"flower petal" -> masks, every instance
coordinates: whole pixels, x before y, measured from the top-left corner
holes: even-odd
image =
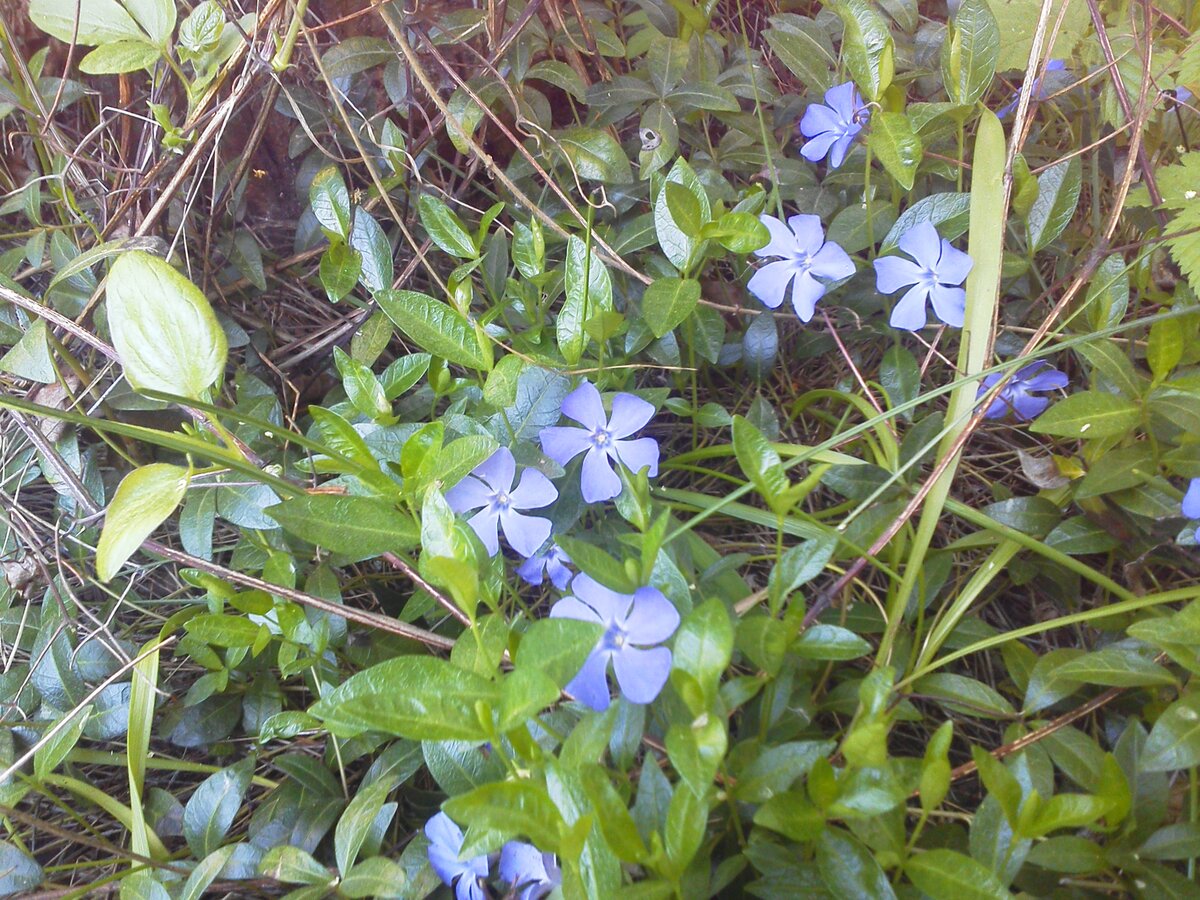
[[[570,561],[566,554],[560,552],[559,556],[550,555],[546,563],[546,573],[555,587],[560,591],[566,590],[573,573],[566,565]]]
[[[562,414],[578,422],[590,431],[605,427],[607,423],[599,391],[594,385],[587,381],[583,381],[578,387],[564,398],[562,405]]]
[[[650,649],[640,649],[627,644],[619,651],[614,654],[614,669],[622,692],[627,699],[636,704],[644,704],[653,701],[661,691],[669,675],[672,660],[671,651],[663,646]]]
[[[858,106],[856,86],[852,80],[829,88],[824,95],[825,103],[836,112],[840,119],[845,123],[851,122]]]
[[[486,460],[474,469],[472,473],[495,490],[507,492],[511,489],[515,475],[516,463],[511,450],[506,447],[500,447]]]
[[[801,147],[800,152],[802,157],[814,163],[819,162],[827,155],[831,147],[839,138],[840,134],[835,131],[826,131],[813,136]]]
[[[1069,383],[1069,378],[1065,373],[1053,368],[1048,368],[1024,378],[1027,389],[1031,391],[1044,391],[1065,388]],[[1016,377],[1022,377],[1022,373],[1018,372]]]
[[[636,474],[644,468],[649,468],[648,477],[656,477],[658,473],[659,453],[659,443],[652,438],[647,437],[634,440],[624,440],[614,441],[614,449],[620,462],[632,472]]]
[[[858,126],[852,126],[838,136],[837,140],[832,144],[829,159],[829,166],[834,169],[840,168],[850,150],[857,134],[862,129]]]
[[[548,566],[548,554],[542,553],[530,556],[517,567],[516,572],[519,577],[527,583],[533,586],[540,586],[543,582]]]
[[[1190,519],[1200,519],[1200,478],[1193,478],[1190,482],[1182,502],[1182,511],[1184,515]]]
[[[962,327],[965,315],[965,289],[957,287],[950,287],[939,283],[933,285],[929,292],[934,310],[940,320],[947,325],[954,327]]]
[[[608,426],[608,430],[614,439],[624,438],[643,428],[655,414],[655,408],[651,403],[635,395],[627,393],[620,393],[614,396],[612,403],[612,413]]]
[[[901,250],[913,257],[922,269],[935,271],[942,252],[941,239],[935,227],[927,220],[914,225],[899,238],[898,244]]]
[[[819,216],[808,214],[801,214],[788,217],[788,225],[795,236],[796,249],[810,256],[816,253],[824,243],[825,235]]]
[[[541,472],[535,469],[527,468],[523,472],[518,486],[510,492],[511,504],[513,508],[521,510],[542,508],[551,504],[558,498],[558,492],[550,480]]]
[[[510,546],[525,558],[533,555],[549,536],[552,525],[549,519],[537,516],[524,516],[511,508],[500,513],[499,521]]]
[[[927,321],[926,308],[926,300],[929,294],[929,289],[926,285],[917,284],[908,290],[896,305],[893,310],[889,321],[892,327],[904,330],[915,331],[925,327]]]
[[[799,264],[790,258],[770,263],[758,269],[747,283],[747,289],[766,306],[773,309],[780,306],[786,293],[788,283],[799,269]]]
[[[795,238],[793,234],[781,220],[773,216],[762,214],[759,218],[760,222],[767,228],[771,238],[767,245],[754,251],[755,255],[762,258],[773,256],[789,256],[795,251]]]
[[[917,265],[910,261],[897,256],[884,256],[875,259],[873,263],[877,278],[877,290],[884,294],[891,294],[903,288],[917,283],[921,276],[921,270]]]
[[[625,619],[633,599],[632,595],[621,594],[601,584],[590,576],[581,573],[574,579],[571,588],[576,597],[595,611],[601,623],[606,625]]]
[[[989,405],[984,413],[984,418],[995,419],[1004,418],[1008,413],[1011,407],[1008,398],[1008,391],[1002,391]]]
[[[622,488],[620,478],[614,471],[605,452],[593,446],[585,455],[581,475],[581,491],[584,500],[589,503],[603,502],[617,496]]]
[[[837,244],[832,242],[826,242],[813,257],[812,264],[810,271],[813,276],[830,280],[840,280],[854,275],[856,268],[854,263],[847,253]]]
[[[808,138],[813,138],[829,132],[839,132],[844,123],[839,119],[837,114],[831,107],[818,103],[812,103],[806,109],[800,121],[800,130],[802,135]]]
[[[571,459],[592,447],[590,432],[580,428],[565,426],[550,426],[541,430],[539,437],[543,452],[561,466],[565,466]]]
[[[586,602],[574,596],[568,596],[562,598],[554,604],[549,613],[550,618],[564,618],[597,623],[603,625],[607,624],[599,612]]]
[[[1050,405],[1050,398],[1030,395],[1022,392],[1017,394],[1012,404],[1014,411],[1018,418],[1025,420],[1031,420],[1040,415]]]
[[[498,537],[497,532],[500,514],[489,506],[481,510],[469,519],[468,524],[476,533],[487,550],[490,556],[495,556],[499,551]]]
[[[499,873],[501,880],[515,888],[531,883],[548,882],[549,878],[541,851],[531,844],[517,841],[511,841],[502,847],[499,863]]]
[[[966,253],[953,247],[947,240],[941,239],[941,255],[936,267],[937,280],[941,283],[948,285],[963,285],[973,265],[971,257]]]
[[[611,700],[607,677],[608,660],[612,655],[612,651],[603,651],[597,648],[588,656],[580,670],[566,686],[567,692],[593,710],[602,711],[607,709]]]
[[[816,302],[823,296],[826,291],[825,285],[819,282],[808,272],[804,272],[794,280],[792,291],[792,304],[800,320],[806,323],[810,321],[814,315]]]
[[[635,590],[632,608],[623,626],[628,635],[628,642],[637,645],[651,645],[658,644],[668,639],[676,630],[680,622],[680,616],[674,605],[656,588],[645,586]]]
[[[494,490],[475,477],[468,475],[451,488],[445,492],[445,499],[454,513],[462,513],[485,506],[490,503]]]

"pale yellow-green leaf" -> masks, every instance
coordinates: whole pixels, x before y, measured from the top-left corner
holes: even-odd
[[[123,479],[108,509],[97,550],[96,562],[97,574],[101,581],[109,581],[141,544],[176,508],[184,495],[188,479],[188,471],[180,467],[162,463],[155,463],[134,470]]]
[[[133,251],[120,256],[112,266],[107,283],[107,315],[113,343],[122,362],[127,380],[137,390],[147,389],[201,400],[223,372],[227,351],[226,338],[208,301],[195,285],[163,260],[142,251]]]

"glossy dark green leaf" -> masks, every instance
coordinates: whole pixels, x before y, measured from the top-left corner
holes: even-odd
[[[1200,764],[1200,694],[1191,693],[1174,702],[1159,716],[1152,729],[1143,750],[1140,762],[1142,770],[1153,772],[1186,769]]]
[[[965,0],[958,7],[948,28],[948,35],[942,45],[941,64],[943,83],[952,101],[961,105],[971,105],[980,100],[987,91],[993,79],[1000,50],[1000,35],[996,20],[986,0]]]
[[[816,844],[816,858],[821,877],[830,892],[836,897],[896,898],[895,893],[886,875],[870,850],[855,838],[840,829],[826,829],[818,838]]]
[[[1107,438],[1124,436],[1139,423],[1141,416],[1141,409],[1138,403],[1105,392],[1088,390],[1077,392],[1054,404],[1031,424],[1030,430],[1037,433],[1070,438]]]
[[[314,177],[309,190],[310,205],[316,218],[323,228],[345,239],[349,237],[351,222],[351,210],[349,193],[340,173],[336,167],[330,166],[323,169]]]
[[[921,140],[915,133],[906,115],[898,112],[881,112],[872,117],[868,146],[903,190],[911,190],[923,152]]]
[[[489,371],[493,361],[491,344],[478,328],[455,309],[423,293],[405,290],[387,290],[376,293],[376,301],[397,327],[423,349],[452,363],[480,371]]]
[[[1081,165],[1077,156],[1069,160],[1053,165],[1038,176],[1039,194],[1027,218],[1027,231],[1031,248],[1035,252],[1044,248],[1060,236],[1075,213],[1081,189]]]
[[[232,824],[254,771],[254,758],[247,758],[214,774],[203,781],[194,791],[185,808],[183,818],[183,832],[189,846],[198,858],[203,858],[218,848]]]
[[[443,201],[430,194],[421,194],[418,203],[418,211],[423,225],[430,238],[441,249],[452,256],[462,259],[475,259],[478,255],[478,251],[470,235],[460,219]]]
[[[832,72],[838,62],[827,32],[812,19],[789,13],[774,15],[769,20],[771,27],[763,32],[763,37],[774,53],[787,67],[814,95],[821,93],[832,84]]]
[[[401,512],[388,502],[367,497],[331,494],[312,494],[287,500],[269,508],[265,511],[289,532],[308,542],[355,559],[366,559],[391,551],[410,549],[419,543],[419,531],[411,517]]]
[[[936,849],[913,855],[905,865],[905,873],[916,886],[933,900],[1006,900],[1012,896],[995,874],[973,859],[949,849]]]
[[[891,84],[894,73],[894,44],[886,22],[872,3],[862,0],[841,0],[831,6],[843,21],[842,57],[854,80],[866,99],[878,101]]]
[[[515,660],[517,668],[532,668],[545,674],[559,687],[565,686],[579,671],[584,661],[600,639],[602,630],[598,624],[562,618],[546,618],[535,621],[522,636]]]

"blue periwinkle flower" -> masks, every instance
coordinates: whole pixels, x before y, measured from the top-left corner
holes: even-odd
[[[572,562],[568,554],[556,544],[552,544],[541,551],[531,556],[518,567],[517,574],[530,585],[539,586],[543,583],[544,577],[548,577],[557,590],[565,590],[573,573],[568,567]]]
[[[585,381],[564,399],[561,413],[584,427],[553,426],[542,429],[540,436],[543,452],[557,463],[564,466],[577,455],[585,453],[581,478],[582,497],[589,503],[601,502],[617,496],[621,491],[621,480],[612,467],[612,462],[619,462],[635,473],[646,467],[651,478],[658,474],[659,445],[653,438],[627,439],[648,422],[654,413],[654,407],[646,401],[629,393],[619,393],[613,398],[611,418],[606,417],[599,391],[589,382]]]
[[[445,884],[453,886],[457,900],[486,900],[485,890],[479,881],[487,878],[489,871],[488,859],[484,854],[464,861],[459,858],[464,838],[462,830],[443,812],[439,812],[428,820],[423,830],[429,841],[428,857],[432,867]]]
[[[524,842],[513,841],[505,844],[501,850],[499,865],[500,879],[510,886],[517,900],[541,900],[562,883],[562,873],[553,854],[542,852],[532,845]]]
[[[835,281],[854,275],[854,263],[841,247],[832,242],[826,242],[820,219],[817,215],[796,215],[789,217],[787,225],[777,218],[763,214],[759,218],[770,234],[771,242],[754,253],[760,258],[782,257],[762,267],[751,278],[747,287],[763,304],[772,309],[779,307],[791,286],[791,300],[801,322],[809,322],[814,314],[816,301],[826,293],[826,281]]]
[[[457,513],[480,509],[468,522],[493,557],[498,551],[498,529],[502,529],[511,547],[526,558],[531,555],[546,541],[551,529],[551,520],[542,517],[521,515],[518,511],[545,507],[557,499],[557,491],[545,475],[534,469],[525,469],[517,488],[513,488],[516,465],[512,452],[508,448],[502,447],[446,493],[446,499],[452,510]]]
[[[1065,62],[1060,59],[1050,59],[1046,65],[1044,74],[1037,77],[1031,92],[1031,98],[1038,100],[1045,100],[1049,93],[1043,82],[1045,76],[1053,72],[1060,72],[1065,70]],[[1013,93],[1009,103],[996,112],[997,118],[1005,118],[1015,110],[1019,102],[1019,91]]]
[[[984,414],[987,419],[1003,419],[1011,411],[1018,419],[1031,420],[1041,414],[1051,404],[1048,397],[1034,396],[1034,393],[1064,388],[1070,382],[1066,374],[1052,367],[1046,361],[1037,361],[1019,369],[991,402]],[[976,398],[981,398],[1004,377],[1000,372],[985,377],[979,387]]]
[[[635,704],[649,703],[658,696],[670,672],[672,657],[670,649],[659,645],[674,633],[680,622],[679,613],[659,590],[648,586],[639,588],[631,595],[621,594],[602,585],[586,574],[576,575],[571,586],[574,595],[562,598],[551,610],[550,616],[600,623],[604,628],[604,632],[579,672],[566,687],[567,691],[594,710],[603,711],[610,705],[610,694],[607,672],[611,660],[622,695]]]
[[[869,119],[870,111],[852,81],[831,87],[825,94],[825,104],[812,104],[807,107],[800,123],[800,131],[808,140],[801,149],[801,156],[812,162],[818,162],[828,155],[831,168],[838,168],[844,160],[850,146]]]
[[[1185,516],[1192,520],[1200,520],[1200,478],[1191,478],[1188,488],[1182,501],[1182,511]],[[1200,542],[1200,530],[1196,535],[1196,540]]]
[[[877,288],[881,293],[891,294],[905,287],[910,287],[891,312],[890,324],[896,328],[913,332],[926,326],[926,303],[931,301],[937,317],[948,326],[961,327],[965,317],[965,291],[962,286],[973,264],[969,255],[953,247],[948,240],[942,239],[933,225],[926,221],[913,226],[900,237],[897,245],[916,262],[895,256],[884,256],[874,260],[877,277]]]

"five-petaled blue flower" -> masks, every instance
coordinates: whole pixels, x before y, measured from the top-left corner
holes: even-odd
[[[612,462],[619,462],[635,473],[646,467],[651,477],[657,476],[660,449],[653,438],[627,439],[645,425],[654,413],[654,407],[646,401],[629,393],[619,393],[613,398],[611,418],[606,417],[599,391],[589,382],[585,381],[563,400],[562,414],[579,423],[583,428],[556,426],[544,428],[540,433],[542,449],[554,461],[564,466],[580,453],[586,453],[583,463],[581,479],[582,495],[586,502],[593,503],[610,499],[621,493],[621,480],[612,467]]]
[[[1188,488],[1182,501],[1182,511],[1185,516],[1192,520],[1200,520],[1200,478],[1191,478]],[[1200,530],[1198,530],[1196,536],[1196,540],[1200,542]]]
[[[517,568],[517,574],[530,585],[539,586],[543,583],[544,577],[548,576],[553,585],[559,590],[565,590],[571,578],[572,573],[568,566],[572,561],[566,552],[556,544],[552,544],[526,560]]]
[[[869,119],[870,112],[852,81],[831,87],[825,94],[825,104],[812,104],[807,107],[800,123],[800,131],[808,140],[801,149],[801,156],[812,162],[818,162],[828,154],[830,167],[838,169],[844,160],[850,146]]]
[[[541,900],[562,883],[562,873],[553,854],[543,853],[531,844],[514,841],[505,844],[501,850],[499,865],[500,880],[508,884],[518,900]]]
[[[813,317],[816,302],[826,293],[826,284],[819,279],[834,281],[854,275],[855,265],[843,249],[835,243],[826,241],[819,217],[815,215],[796,215],[789,217],[786,227],[778,218],[764,214],[759,218],[772,237],[766,246],[753,252],[760,258],[783,257],[760,268],[751,278],[747,287],[765,306],[773,308],[780,306],[791,283],[791,300],[801,322],[808,322]]]
[[[1043,82],[1046,76],[1053,72],[1060,72],[1065,70],[1065,62],[1060,59],[1050,59],[1046,65],[1044,74],[1037,77],[1031,92],[1032,99],[1043,100],[1050,94]],[[1015,110],[1019,102],[1019,91],[1015,91],[1009,103],[996,112],[997,118],[1005,118]]]
[[[489,871],[488,859],[484,854],[464,861],[459,858],[464,838],[462,830],[443,812],[439,812],[427,821],[424,832],[429,841],[428,857],[432,867],[445,884],[454,886],[456,900],[486,900],[486,893],[479,880],[487,878]]]
[[[526,558],[531,555],[546,541],[551,529],[551,520],[542,517],[521,515],[518,511],[545,507],[557,499],[557,490],[545,475],[534,469],[526,468],[517,487],[513,488],[516,464],[512,453],[508,448],[502,447],[446,493],[446,500],[455,513],[483,508],[468,521],[492,557],[499,551],[497,528],[502,529],[511,547]]]
[[[965,290],[961,287],[973,265],[969,255],[953,247],[948,240],[942,239],[933,225],[926,221],[913,226],[900,237],[898,244],[901,250],[913,257],[916,262],[894,256],[880,257],[874,260],[877,277],[877,288],[881,293],[891,294],[902,288],[911,286],[892,311],[890,323],[895,328],[912,331],[920,330],[927,324],[926,303],[931,301],[938,318],[947,325],[961,328],[965,313]]]
[[[576,575],[571,585],[573,595],[562,598],[551,610],[550,617],[567,618],[599,623],[605,630],[579,672],[566,687],[567,691],[592,709],[599,711],[607,709],[611,697],[606,673],[611,659],[621,691],[629,701],[638,704],[650,703],[658,696],[669,675],[672,658],[671,650],[659,645],[674,633],[680,622],[679,613],[659,590],[648,586],[638,588],[633,595],[620,594],[600,584],[586,574]]]
[[[1066,374],[1052,367],[1046,361],[1037,361],[1019,369],[991,402],[984,414],[987,419],[1002,419],[1011,412],[1019,419],[1030,420],[1040,415],[1050,404],[1049,397],[1033,396],[1034,393],[1064,388],[1070,382]],[[979,386],[976,398],[981,398],[1004,377],[998,372],[986,377]]]

